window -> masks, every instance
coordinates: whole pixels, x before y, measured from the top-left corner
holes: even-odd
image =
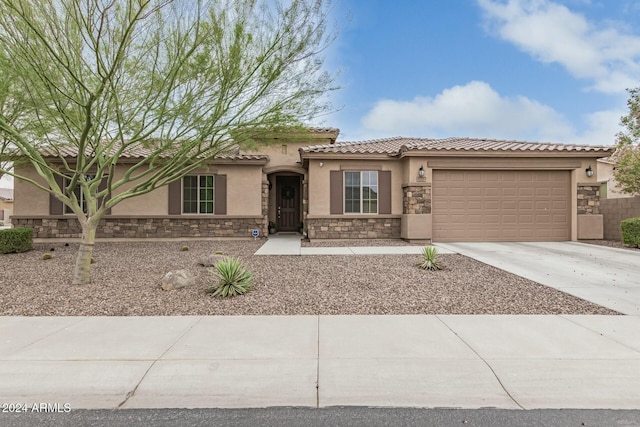
[[[214,175],[196,175],[194,176],[185,176],[183,179],[183,213],[188,214],[214,214],[214,185],[215,179]]]
[[[85,198],[79,183],[74,187],[73,191],[84,213],[88,212],[87,211],[87,206]],[[73,210],[68,206],[64,204],[64,214],[74,214]],[[91,175],[85,174],[84,176],[87,181],[93,180],[95,177],[95,175]],[[65,189],[69,184],[70,180],[65,177],[64,184]]]
[[[378,214],[378,171],[359,171],[357,172],[344,172],[345,189],[344,194],[344,213]]]

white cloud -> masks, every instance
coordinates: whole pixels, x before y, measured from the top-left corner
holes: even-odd
[[[389,133],[434,137],[463,136],[503,138],[546,139],[558,139],[570,134],[572,129],[557,112],[550,107],[522,96],[514,98],[502,97],[485,82],[473,81],[463,86],[455,86],[445,90],[434,97],[417,97],[411,101],[380,100],[363,119],[363,126],[367,129]]]
[[[491,0],[476,0],[483,10],[489,30],[508,42],[512,43],[539,61],[546,63],[559,63],[573,76],[592,81],[592,89],[606,93],[617,93],[638,85],[637,77],[640,73],[640,36],[624,33],[608,24],[590,22],[582,15],[571,11],[565,6],[549,0],[509,0],[502,2]]]
[[[362,120],[362,135],[375,134],[379,137],[384,136],[398,135],[441,138],[455,136],[484,137],[490,138],[608,145],[613,143],[622,111],[605,111],[593,113],[585,117],[584,131],[579,132],[556,110],[535,100],[523,96],[513,97],[503,97],[485,82],[473,81],[465,85],[453,87],[445,90],[433,97],[417,97],[410,101],[380,100]]]

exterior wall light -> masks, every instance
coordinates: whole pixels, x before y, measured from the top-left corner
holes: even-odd
[[[424,177],[425,174],[425,170],[423,166],[421,165],[418,171],[418,173],[420,177]]]
[[[594,172],[590,165],[585,169],[585,172],[587,176],[588,177],[592,177],[594,174]]]

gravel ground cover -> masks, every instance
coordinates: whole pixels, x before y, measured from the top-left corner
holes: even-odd
[[[62,243],[36,244],[33,251],[20,254],[0,255],[0,315],[54,316],[81,315],[288,315],[311,314],[618,314],[610,310],[459,255],[441,255],[447,267],[446,271],[430,272],[418,268],[419,255],[339,256],[252,256],[263,242],[241,241],[147,242],[98,242],[95,248],[96,263],[92,265],[92,283],[87,286],[74,286],[70,284],[77,247],[75,243],[66,246]],[[205,289],[212,280],[209,269],[197,265],[198,260],[220,249],[227,255],[240,257],[254,274],[254,289],[245,295],[228,299],[215,299],[206,294]],[[198,275],[197,285],[175,291],[164,291],[159,287],[161,278],[168,270],[187,269]],[[43,253],[52,253],[53,260],[41,260]],[[191,250],[184,252],[180,250],[186,244]]]
[[[625,249],[636,251],[640,251],[640,248],[628,246],[619,241],[611,240],[580,240],[581,243],[593,244],[594,245],[604,246],[616,248]]]

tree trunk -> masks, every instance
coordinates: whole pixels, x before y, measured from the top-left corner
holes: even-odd
[[[90,220],[82,223],[82,237],[76,260],[73,280],[72,285],[88,285],[90,282],[90,278],[91,258],[93,253],[96,231],[98,223]]]

